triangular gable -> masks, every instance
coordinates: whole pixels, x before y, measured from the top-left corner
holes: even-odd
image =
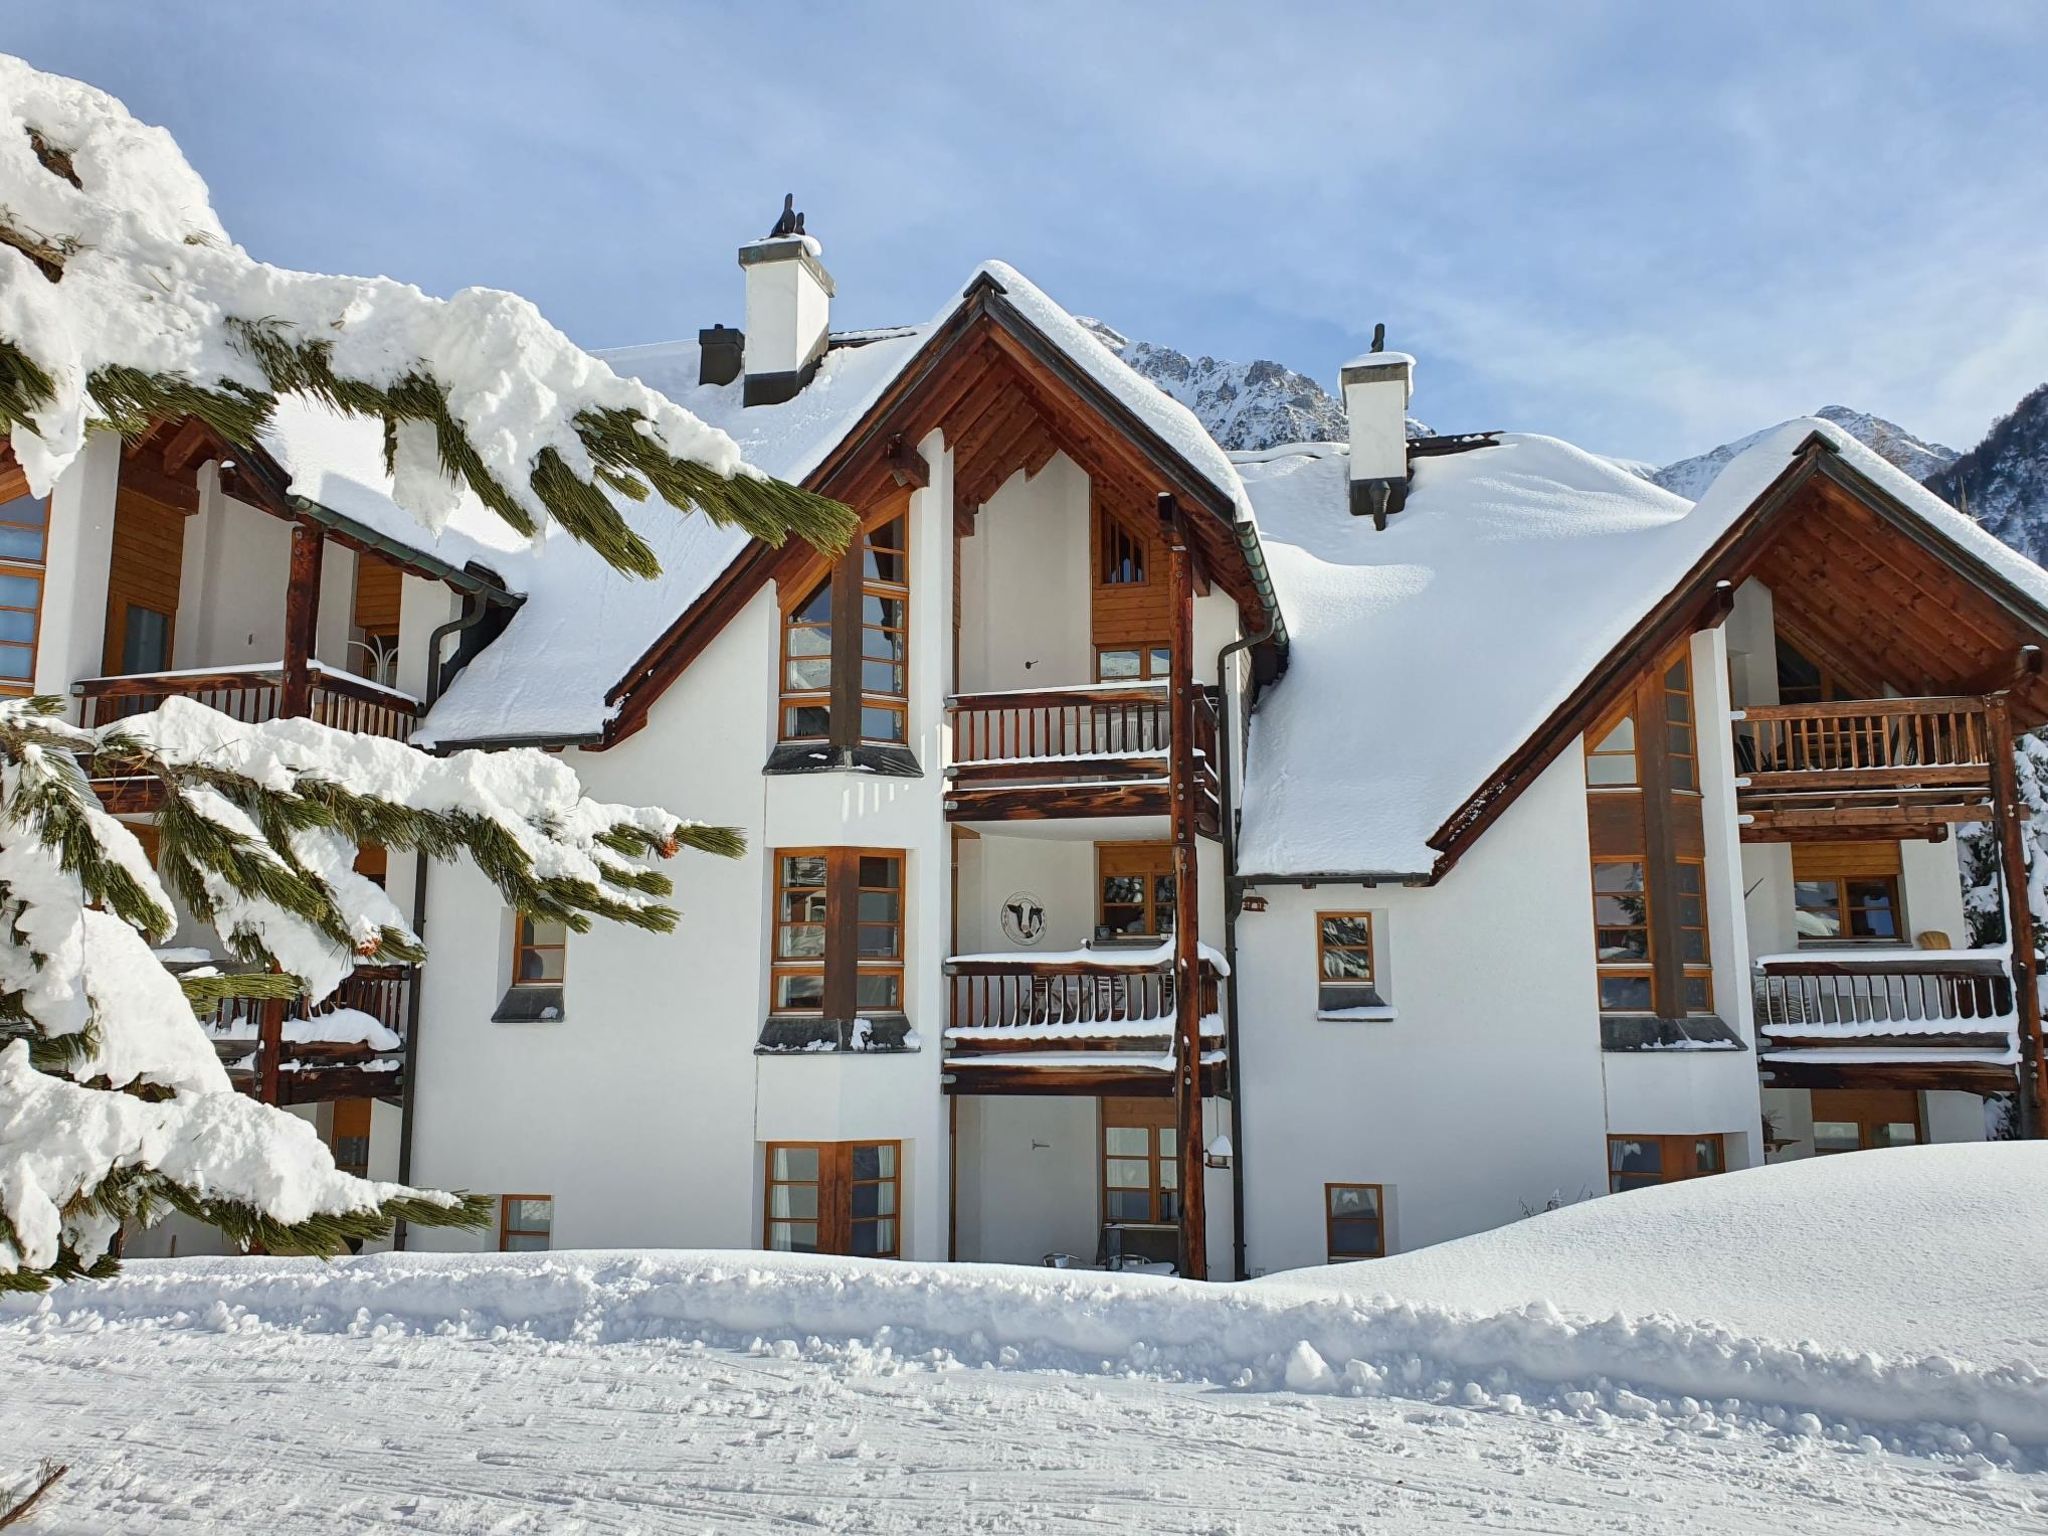
[[[1727,525],[1704,554],[1577,683],[1575,688],[1428,840],[1438,855],[1429,880],[1439,880],[1542,770],[1578,741],[1647,658],[1662,655],[1687,634],[1724,616],[1736,587],[1749,578],[1827,582],[1832,573],[1812,562],[1832,557],[1850,566],[1832,578],[1876,584],[1884,571],[1889,584],[1861,619],[1881,627],[1887,645],[1911,645],[1922,666],[1914,681],[1931,690],[1965,694],[2010,690],[2016,723],[2024,730],[2048,721],[2048,679],[2039,670],[2040,647],[2048,647],[2048,573],[2009,549],[1864,447],[1821,426],[1806,430],[1786,458],[1784,440],[1798,425],[1789,424],[1729,466],[1691,516]],[[1955,576],[1959,585],[1944,592],[1912,591],[1939,571]],[[1941,628],[1916,608],[1923,602],[1944,610],[1951,622]],[[1783,468],[1756,490],[1757,475],[1774,462]],[[1748,497],[1733,515],[1713,502]],[[1842,526],[1846,514],[1866,519],[1863,526]],[[1909,604],[1887,616],[1883,603]],[[1786,553],[1797,539],[1798,558]]]
[[[1016,470],[1035,472],[1055,451],[1067,453],[1095,480],[1148,507],[1159,494],[1172,495],[1186,512],[1200,569],[1237,601],[1248,632],[1264,635],[1264,675],[1277,673],[1287,638],[1247,500],[1234,469],[1191,412],[1130,370],[1054,303],[1010,268],[989,262],[927,331],[923,342],[802,483],[860,509],[904,483],[923,483],[927,473],[913,446],[933,429],[943,432],[955,455],[955,520],[964,523]],[[748,549],[644,654],[606,698],[617,709],[606,743],[625,738],[644,724],[651,705],[766,582],[795,580],[822,557],[795,543],[778,551],[758,544]]]

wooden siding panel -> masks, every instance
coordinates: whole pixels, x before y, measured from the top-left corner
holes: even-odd
[[[403,574],[399,566],[375,554],[362,554],[357,557],[353,617],[356,626],[369,635],[396,635],[399,630]]]
[[[121,670],[126,614],[131,605],[170,616],[174,642],[181,576],[185,520],[181,512],[124,488],[117,493],[109,577],[103,670],[111,675]]]

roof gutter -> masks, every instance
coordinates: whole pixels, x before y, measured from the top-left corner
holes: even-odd
[[[1238,883],[1243,888],[1293,886],[1305,888],[1333,885],[1357,885],[1372,889],[1383,885],[1426,886],[1435,882],[1433,873],[1374,871],[1344,872],[1320,871],[1295,874],[1266,874],[1237,877]]]

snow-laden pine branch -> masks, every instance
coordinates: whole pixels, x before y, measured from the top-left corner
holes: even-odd
[[[609,492],[637,501],[652,494],[778,545],[791,532],[827,549],[842,545],[853,524],[845,507],[752,470],[731,437],[577,348],[520,296],[473,287],[442,301],[389,278],[337,277],[289,271],[254,260],[231,240],[213,210],[208,189],[165,130],[138,123],[113,96],[0,54],[0,426],[38,495],[46,492],[98,425],[137,435],[162,419],[195,415],[243,448],[252,448],[280,393],[302,391],[343,412],[382,419],[397,500],[438,532],[466,489],[519,532],[536,537],[550,519],[620,569],[650,577],[659,570],[653,552],[621,515]]]
[[[416,962],[424,953],[402,912],[354,867],[359,845],[473,857],[511,906],[582,929],[599,916],[662,932],[675,924],[668,878],[643,861],[687,848],[736,855],[740,837],[651,808],[605,804],[585,797],[572,769],[536,749],[433,757],[402,744],[294,719],[247,725],[176,696],[156,711],[87,730],[61,721],[58,699],[0,701],[0,1032],[0,1118],[0,1289],[40,1285],[53,1275],[98,1272],[119,1223],[181,1210],[276,1252],[333,1252],[347,1239],[380,1233],[394,1215],[422,1223],[478,1223],[488,1218],[484,1203],[345,1176],[306,1122],[236,1093],[193,1009],[193,997],[297,995],[307,1005],[329,996],[361,962]],[[173,896],[257,973],[182,986],[151,951],[173,928]],[[91,780],[111,776],[158,790],[159,866],[154,871],[129,827],[102,810]]]

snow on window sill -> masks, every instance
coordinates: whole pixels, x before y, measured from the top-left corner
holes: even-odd
[[[1316,1015],[1317,1021],[1346,1023],[1361,1022],[1394,1022],[1397,1018],[1397,1011],[1391,1004],[1329,1009],[1318,1008]]]
[[[509,989],[492,1015],[493,1023],[560,1023],[565,1021],[564,997],[561,988],[526,986],[515,986]]]

